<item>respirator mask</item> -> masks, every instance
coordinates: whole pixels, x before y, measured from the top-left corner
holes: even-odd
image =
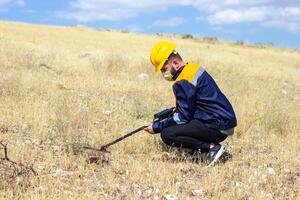
[[[162,72],[162,74],[163,78],[167,80],[168,81],[173,81],[173,77],[174,75],[169,71],[165,71],[167,72]]]

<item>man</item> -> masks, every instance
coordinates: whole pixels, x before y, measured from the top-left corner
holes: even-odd
[[[237,124],[234,111],[229,101],[221,91],[213,79],[203,67],[197,64],[185,63],[179,54],[175,50],[176,45],[170,42],[162,41],[155,45],[151,52],[150,59],[155,68],[156,72],[160,71],[165,79],[169,81],[174,81],[173,90],[176,100],[176,107],[174,115],[160,122],[150,123],[144,130],[152,134],[157,133],[161,133],[162,140],[165,144],[184,148],[188,148],[205,153],[208,166],[213,165],[225,151],[224,146],[218,143],[223,141],[230,135],[234,134],[234,128]]]

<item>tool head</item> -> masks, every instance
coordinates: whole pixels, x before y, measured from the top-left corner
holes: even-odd
[[[98,150],[106,153],[111,153],[106,149],[108,148],[103,146]]]
[[[86,146],[82,148],[89,150],[100,151],[106,153],[110,153],[107,149],[107,147],[103,146],[99,148],[88,147]]]

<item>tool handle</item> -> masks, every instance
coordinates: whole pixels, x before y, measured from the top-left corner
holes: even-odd
[[[119,142],[124,139],[142,130],[148,126],[142,126],[139,128],[135,129],[135,130],[124,135],[109,143],[101,146],[100,148],[87,147],[87,146],[83,148],[85,149],[99,151],[109,152],[107,150],[107,148],[110,146],[118,142]]]
[[[103,145],[99,148],[87,147],[83,147],[83,148],[91,150],[100,151],[108,152],[107,149],[110,146],[121,141],[126,138],[142,130],[148,126],[141,126],[141,127],[120,137],[113,141],[107,144]],[[173,114],[174,114],[175,110],[175,107],[171,107],[173,108],[166,109],[155,114],[154,113],[154,118],[153,122],[158,122],[163,120],[167,118]]]
[[[106,149],[110,146],[130,136],[142,130],[148,126],[143,126],[131,132],[124,135],[109,143],[101,146],[100,149]]]

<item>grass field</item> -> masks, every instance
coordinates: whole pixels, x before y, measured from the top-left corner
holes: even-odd
[[[300,185],[300,52],[296,50],[252,45],[237,45],[226,42],[206,42],[199,39],[184,39],[175,35],[147,35],[126,33],[110,30],[96,30],[83,27],[60,27],[36,25],[0,21],[0,142],[7,144],[8,156],[11,160],[26,166],[32,166],[38,175],[29,172],[18,175],[10,174],[11,165],[6,163],[5,159],[0,160],[0,199],[171,199],[169,195],[173,195],[178,199],[239,199],[243,200],[260,199],[300,199]],[[177,49],[186,61],[199,63],[212,75],[235,109],[238,121],[238,125],[235,134],[224,142],[232,158],[211,168],[185,160],[178,151],[162,144],[159,134],[153,136],[145,132],[139,133],[111,147],[109,156],[98,155],[102,158],[96,163],[89,163],[88,159],[91,153],[81,149],[83,145],[99,146],[152,120],[153,113],[175,105],[172,90],[172,83],[163,80],[159,73],[155,73],[149,59],[149,53],[154,43],[161,40],[170,40],[178,45]],[[149,77],[143,80],[138,77],[144,72]],[[4,151],[0,147],[0,158],[4,158]]]

